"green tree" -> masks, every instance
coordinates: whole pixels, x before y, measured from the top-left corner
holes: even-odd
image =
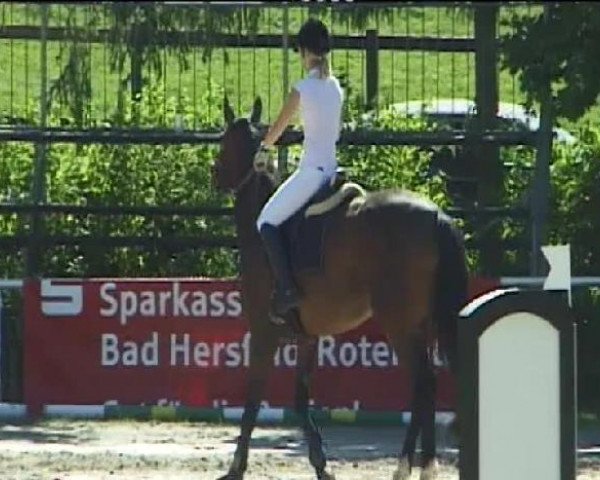
[[[600,58],[597,47],[600,43],[600,10],[596,4],[580,2],[549,3],[543,11],[529,13],[515,10],[504,22],[511,27],[501,40],[503,55],[503,67],[508,69],[512,74],[518,74],[522,88],[527,95],[529,105],[536,101],[540,102],[545,87],[551,82],[556,114],[573,120],[579,118],[595,103],[600,91]]]
[[[236,33],[252,35],[257,32],[262,13],[260,9],[236,6],[194,5],[168,5],[161,2],[115,2],[103,7],[83,7],[79,5],[67,5],[64,21],[64,26],[69,40],[62,43],[58,58],[64,66],[58,76],[51,84],[50,93],[51,99],[68,108],[69,116],[78,127],[85,126],[89,116],[86,107],[91,102],[91,49],[85,43],[89,36],[98,34],[101,26],[107,26],[108,44],[110,52],[110,69],[119,74],[118,110],[120,114],[115,120],[120,124],[126,104],[125,94],[129,91],[133,100],[138,100],[146,86],[153,82],[160,82],[163,77],[165,54],[176,55],[183,71],[190,69],[188,58],[191,51],[191,35],[200,35],[203,47],[202,60],[207,61],[215,47],[219,47],[220,33]],[[178,42],[170,41],[177,34]]]

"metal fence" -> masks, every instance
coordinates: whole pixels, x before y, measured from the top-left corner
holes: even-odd
[[[254,97],[262,96],[270,122],[290,86],[303,75],[299,63],[292,56],[293,34],[310,14],[325,17],[333,35],[332,63],[358,109],[379,110],[395,103],[408,110],[407,101],[451,99],[451,103],[475,98],[476,72],[473,8],[457,3],[422,3],[314,6],[282,4],[215,5],[208,2],[162,3],[107,2],[98,4],[69,2],[45,4],[5,2],[0,3],[0,63],[5,74],[0,86],[0,140],[36,144],[32,159],[32,193],[25,205],[3,204],[0,209],[3,214],[23,216],[23,231],[1,237],[0,242],[6,248],[28,248],[27,273],[40,273],[40,257],[46,247],[88,243],[102,245],[155,247],[179,242],[180,249],[194,245],[199,248],[234,246],[235,238],[180,239],[142,236],[90,238],[44,234],[42,227],[44,216],[51,213],[91,215],[135,214],[154,218],[158,215],[215,215],[215,211],[199,206],[190,210],[173,206],[90,207],[79,205],[47,205],[45,178],[49,148],[61,143],[90,144],[213,144],[219,141],[222,125],[218,120],[223,96],[228,95],[239,113],[249,109]],[[552,132],[545,127],[545,137],[537,132],[395,131],[366,130],[343,133],[342,145],[444,145],[547,146]],[[524,218],[532,251],[536,252],[542,238],[544,184],[533,187],[540,199],[538,212],[490,204],[477,209],[453,209],[455,215],[475,218],[504,216]],[[492,65],[498,75],[498,99],[515,105],[523,100],[515,79]],[[150,117],[125,109],[129,99],[149,94],[143,87],[152,83],[158,106]],[[497,31],[502,34],[502,19],[517,8],[533,13],[542,6],[529,3],[499,7]],[[542,179],[549,151],[543,147],[536,178]],[[301,131],[285,134],[282,146],[300,142]]]
[[[1,88],[0,111],[4,124],[37,123],[41,79],[46,76],[51,98],[75,76],[80,76],[79,96],[81,127],[98,126],[110,121],[118,107],[119,92],[126,86],[135,94],[144,78],[159,83],[165,94],[164,109],[168,109],[167,99],[172,96],[179,102],[190,101],[195,114],[187,128],[198,129],[200,101],[212,99],[217,105],[224,92],[238,109],[247,108],[258,94],[265,100],[269,121],[292,84],[302,76],[301,66],[291,51],[295,32],[309,14],[319,14],[328,22],[333,36],[332,67],[350,89],[366,101],[369,92],[376,92],[378,100],[373,107],[414,100],[475,98],[475,41],[472,9],[456,3],[407,2],[392,6],[330,4],[326,7],[293,6],[288,3],[260,5],[216,5],[209,2],[160,6],[164,30],[160,26],[161,18],[137,19],[133,13],[135,2],[64,3],[56,2],[47,6],[47,28],[43,29],[43,8],[33,3],[2,2],[0,6],[0,48],[5,78]],[[500,71],[499,101],[516,104],[523,100],[515,77]],[[497,29],[500,35],[505,31],[502,20],[517,9],[533,12],[542,7],[530,4],[500,7]],[[59,126],[67,105],[57,105],[59,112],[48,125]],[[45,63],[39,60],[43,37],[47,42],[48,55]],[[376,69],[368,68],[369,56],[377,55]],[[153,6],[146,2],[140,5],[145,15]],[[209,35],[206,30],[212,25],[216,32]],[[131,14],[132,20],[122,19]]]

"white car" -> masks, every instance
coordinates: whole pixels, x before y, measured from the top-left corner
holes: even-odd
[[[461,130],[465,128],[465,121],[475,115],[476,106],[474,101],[465,99],[434,99],[427,101],[420,100],[391,104],[386,108],[396,113],[410,117],[421,117],[437,123],[449,125],[453,128]],[[516,104],[499,102],[497,117],[503,128],[534,131],[539,129],[540,122],[539,117],[526,111],[524,107]],[[553,128],[556,141],[570,145],[576,142],[576,137],[562,128]]]

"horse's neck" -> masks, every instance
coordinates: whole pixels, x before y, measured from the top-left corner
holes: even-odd
[[[255,176],[251,182],[237,194],[235,202],[235,221],[241,249],[243,250],[245,246],[260,242],[260,238],[256,226],[256,222],[263,207],[274,191],[275,187],[271,180],[264,175],[260,175]]]

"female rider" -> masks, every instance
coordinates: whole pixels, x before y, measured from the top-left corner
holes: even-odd
[[[281,324],[287,312],[299,305],[300,295],[292,276],[289,260],[279,227],[305,204],[325,184],[333,179],[337,170],[336,145],[340,133],[343,92],[337,79],[332,75],[328,55],[330,48],[330,37],[326,26],[319,20],[309,19],[300,29],[295,50],[299,51],[306,76],[294,85],[276,121],[270,128],[261,144],[261,151],[274,145],[290,122],[296,111],[300,110],[304,133],[303,152],[297,169],[276,191],[263,208],[257,220],[257,226],[265,247],[275,278],[275,288],[272,299],[271,320],[275,323]]]

